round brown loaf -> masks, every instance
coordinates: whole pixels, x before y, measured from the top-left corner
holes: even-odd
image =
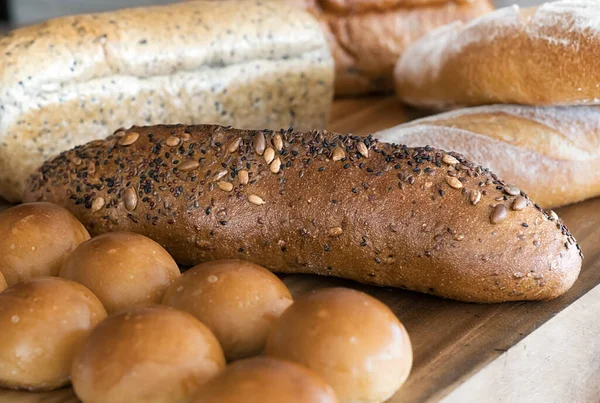
[[[75,250],[65,261],[60,272],[60,276],[75,281],[84,285],[94,292],[102,302],[109,313],[129,308],[138,305],[158,304],[169,286],[180,276],[179,268],[171,256],[158,244],[149,238],[135,233],[119,232],[112,232],[95,237],[79,245]]]
[[[58,388],[69,383],[72,361],[76,351],[98,323],[105,319],[107,314],[99,300],[85,287],[69,280],[53,277],[35,278],[12,286],[0,294],[0,387],[40,391]]]
[[[575,105],[600,103],[600,64],[600,9],[597,0],[563,0],[544,4],[536,8],[521,9],[517,6],[504,8],[478,18],[467,24],[456,22],[431,33],[409,47],[399,61],[395,71],[396,89],[401,99],[412,105],[438,109],[460,106],[473,106],[496,103],[511,103],[529,105]]]
[[[293,302],[291,294],[285,285],[272,273],[260,266],[243,260],[222,260],[200,264],[187,271],[168,288],[163,300],[163,304],[185,311],[193,315],[213,331],[220,343],[228,360],[233,360],[259,354],[263,350],[269,330],[285,309]]]
[[[286,0],[301,5],[306,8],[320,20],[335,61],[335,93],[339,96],[343,96],[379,92],[394,92],[393,71],[398,58],[410,44],[434,29],[456,20],[467,21],[493,10],[492,2],[488,0],[459,1],[451,0],[375,0]]]
[[[396,392],[408,377],[412,364],[412,347],[406,330],[397,318],[386,305],[364,293],[351,289],[333,288],[313,292],[300,297],[284,314],[270,333],[265,352],[269,356],[290,360],[303,365],[321,375],[335,390],[338,398],[343,403],[349,402],[373,403],[386,401]]]
[[[199,386],[218,373],[225,367],[225,359],[217,340],[209,329],[189,314],[162,306],[135,307],[134,309],[112,315],[94,330],[74,359],[72,370],[72,381],[75,392],[82,401],[98,403],[163,402],[185,402],[196,392]]]
[[[65,153],[46,163],[30,181],[27,200],[50,200],[71,209],[94,234],[112,231],[130,231],[146,235],[164,246],[181,265],[192,265],[206,261],[237,258],[253,262],[276,272],[303,273],[337,276],[371,284],[399,287],[467,301],[492,302],[554,298],[568,290],[576,279],[582,264],[578,243],[556,217],[545,212],[526,197],[485,168],[473,164],[460,155],[428,147],[415,148],[379,142],[371,136],[365,138],[328,132],[250,131],[206,125],[137,127]],[[85,159],[96,164],[95,173],[73,163],[74,158]],[[527,202],[523,209],[514,211],[511,206],[519,196]],[[182,140],[178,147],[167,144],[173,136]],[[122,198],[126,194],[137,196],[127,206]],[[91,207],[101,198],[104,206],[98,210]],[[103,161],[120,160],[125,168]],[[91,204],[76,203],[87,195]],[[494,218],[504,207],[506,214]]]
[[[0,271],[4,276],[8,285],[13,285],[21,281],[36,277],[57,275],[64,260],[78,245],[90,238],[89,234],[82,224],[68,211],[61,207],[50,203],[32,203],[15,206],[0,212],[0,267]]]
[[[297,364],[268,357],[258,357],[234,362],[223,372],[202,386],[199,393],[192,399],[191,403],[332,403],[337,403],[337,398],[332,388],[317,374]]]

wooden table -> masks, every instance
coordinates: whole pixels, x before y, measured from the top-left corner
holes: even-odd
[[[524,355],[510,349],[531,333],[519,346],[527,345],[527,340],[532,338],[538,349],[559,353],[564,350],[562,362],[554,362],[554,366],[565,366],[573,346],[573,335],[585,335],[586,326],[600,328],[600,320],[573,324],[572,316],[567,316],[560,322],[549,322],[554,333],[567,332],[562,345],[543,348],[547,334],[541,333],[546,326],[534,331],[567,307],[572,313],[581,310],[575,302],[600,283],[600,198],[557,210],[580,244],[586,257],[580,277],[572,289],[563,297],[547,302],[528,302],[481,305],[456,302],[396,289],[369,287],[343,280],[303,275],[285,275],[284,280],[295,296],[312,289],[333,286],[347,286],[365,291],[386,303],[398,316],[405,325],[412,339],[414,351],[414,364],[411,375],[404,386],[390,401],[394,403],[432,401],[437,401],[445,397],[448,402],[482,401],[514,402],[519,399],[504,400],[487,388],[501,387],[499,376],[510,377],[510,373],[502,372],[502,366],[513,365],[515,373],[526,368],[530,371],[520,377],[530,380],[526,390],[514,390],[509,380],[503,384],[507,389],[503,393],[522,397],[524,401],[540,402],[549,400],[526,399],[530,393],[540,396],[534,389],[556,388],[555,379],[539,379],[540,368],[529,368],[532,364]],[[404,108],[393,98],[373,98],[369,99],[337,101],[332,112],[330,130],[366,134],[401,123],[419,116],[424,113]],[[21,403],[52,403],[77,401],[69,388],[50,393],[38,394],[5,391],[0,393],[0,400]],[[592,346],[591,350],[599,353],[595,356],[580,352],[597,370],[600,366],[600,344],[596,333],[577,341],[581,345]],[[581,379],[586,368],[571,368],[562,378]],[[587,317],[592,319],[600,315],[590,314],[590,310],[600,305],[593,302],[600,299],[600,287],[593,291],[599,298],[588,302]],[[473,400],[468,399],[478,390],[480,397]],[[575,331],[564,326],[578,326]],[[591,378],[593,385],[598,385],[596,378]],[[493,361],[492,365],[479,372],[482,368]],[[544,366],[549,360],[540,360]],[[518,357],[517,361],[506,357]]]

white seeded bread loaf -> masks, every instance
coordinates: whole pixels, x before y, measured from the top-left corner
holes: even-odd
[[[600,103],[600,2],[596,0],[562,0],[533,8],[521,9],[517,6],[504,8],[478,18],[467,24],[456,22],[434,31],[409,47],[399,61],[395,69],[396,91],[402,99],[411,105],[440,109],[456,106],[473,106],[498,103],[509,103],[542,106],[596,104]]]
[[[220,123],[246,128],[323,128],[327,120],[333,89],[333,62],[318,23],[307,13],[283,2],[246,0],[236,1],[224,0],[216,2],[196,1],[160,7],[128,9],[107,13],[66,17],[13,31],[0,39],[0,195],[11,201],[20,201],[23,182],[43,161],[73,146],[107,136],[116,129],[134,124],[183,123]]]
[[[374,134],[384,141],[415,146],[429,145],[462,153],[470,160],[487,166],[508,182],[518,186],[544,208],[550,208],[572,203],[600,195],[600,107],[589,106],[571,107],[534,107],[510,105],[493,105],[458,110],[418,120]]]

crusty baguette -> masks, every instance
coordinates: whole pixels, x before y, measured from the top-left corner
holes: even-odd
[[[326,123],[333,93],[333,61],[318,22],[306,12],[279,1],[224,0],[216,2],[198,1],[159,7],[129,9],[100,14],[65,17],[13,31],[0,39],[0,195],[12,201],[19,201],[25,180],[45,160],[73,146],[110,135],[116,129],[137,124],[182,123],[221,123],[256,129],[289,127],[322,128]]]
[[[456,20],[467,21],[493,10],[491,0],[475,0],[468,2],[457,0],[448,0],[438,4],[431,4],[424,7],[409,7],[402,0],[379,0],[375,1],[353,0],[286,0],[302,5],[320,19],[334,57],[336,66],[335,89],[336,94],[341,96],[382,92],[393,92],[394,87],[393,76],[394,67],[399,57],[411,43],[436,28]]]
[[[515,188],[504,183],[486,169],[467,162],[463,157],[430,148],[406,148],[355,136],[324,132],[255,132],[212,126],[156,126],[135,128],[66,152],[44,164],[29,184],[26,199],[51,201],[70,209],[93,234],[119,230],[142,233],[163,245],[182,266],[210,260],[236,258],[249,260],[277,272],[317,274],[342,277],[366,283],[404,288],[466,301],[493,302],[554,298],[568,290],[578,276],[581,264],[580,248],[554,214],[547,214]]]
[[[374,134],[383,141],[405,144],[410,146],[427,145],[461,153],[469,160],[485,165],[505,180],[518,186],[542,207],[551,208],[573,203],[600,195],[600,107],[534,107],[510,105],[494,105],[462,109],[422,119],[394,127]]]
[[[509,103],[539,106],[550,106],[592,104],[600,104],[600,3],[596,0],[563,0],[523,10],[516,6],[501,9],[465,24],[457,22],[434,31],[409,47],[399,61],[395,69],[396,89],[401,99],[412,105],[438,109],[460,106],[474,106],[498,103]]]

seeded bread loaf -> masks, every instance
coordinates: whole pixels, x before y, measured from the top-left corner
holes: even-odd
[[[315,131],[306,133],[294,132],[245,131],[217,126],[177,126],[136,127],[71,150],[44,164],[29,182],[26,200],[48,200],[70,209],[93,234],[119,230],[142,233],[163,245],[182,266],[211,260],[236,258],[249,260],[276,272],[317,274],[342,277],[366,283],[404,288],[466,301],[493,302],[554,298],[568,290],[578,276],[582,259],[577,243],[555,215],[545,213],[514,186],[508,185],[484,168],[472,164],[459,155],[430,148],[411,148],[379,142],[373,138]]]
[[[538,7],[522,9],[516,6],[501,9],[465,24],[458,22],[446,26],[427,35],[409,47],[400,59],[395,70],[396,89],[401,99],[412,105],[429,108],[444,109],[459,106],[475,106],[498,103],[509,103],[539,106],[551,106],[593,104],[600,104],[600,3],[596,0],[562,0],[544,4]]]
[[[469,160],[484,164],[506,180],[518,186],[545,209],[573,203],[600,195],[600,108],[591,106],[567,107],[534,107],[510,105],[495,105],[462,109],[425,118],[379,132],[374,135],[383,141],[406,144],[412,146],[425,144],[462,153]]]
[[[491,0],[443,0],[439,1],[411,0],[287,0],[310,10],[321,22],[335,60],[336,67],[335,90],[337,95],[351,95],[381,92],[394,92],[393,71],[398,58],[408,45],[432,30],[455,20],[467,21],[493,10]]]
[[[107,136],[119,128],[139,124],[178,123],[218,123],[258,129],[294,126],[300,128],[322,128],[326,123],[333,93],[333,62],[324,36],[317,21],[307,13],[283,2],[264,0],[223,0],[216,2],[197,1],[160,7],[129,9],[107,13],[60,18],[38,25],[16,30],[0,39],[0,196],[13,201],[21,201],[23,186],[27,177],[47,159],[76,145]]]

